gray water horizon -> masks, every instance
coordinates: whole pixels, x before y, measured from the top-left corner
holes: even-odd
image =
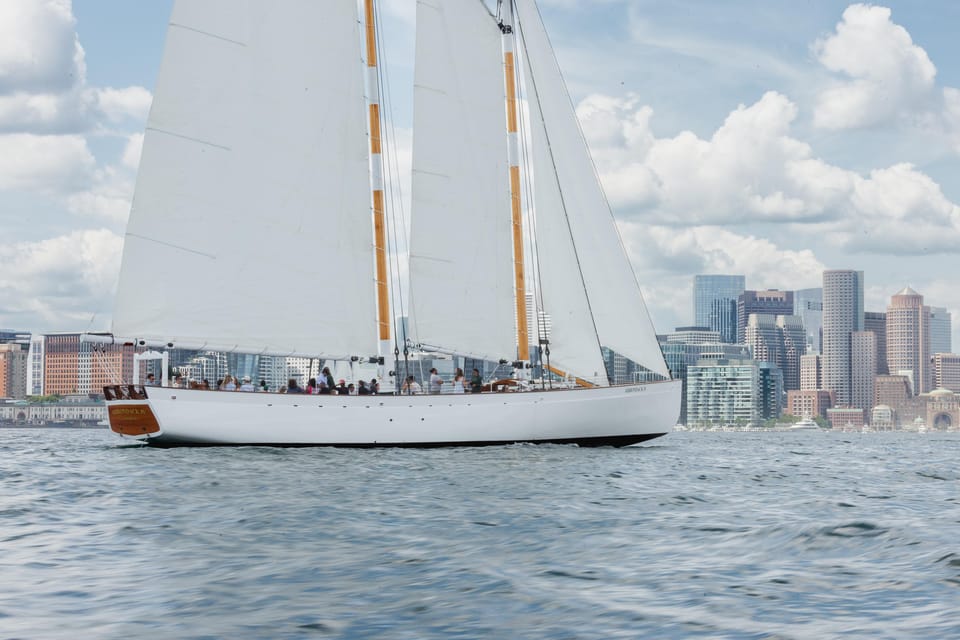
[[[0,428],[0,638],[644,638],[960,638],[960,435],[935,433],[673,433],[636,447],[588,449],[552,445],[424,450],[242,447],[157,449],[125,445],[108,431]]]

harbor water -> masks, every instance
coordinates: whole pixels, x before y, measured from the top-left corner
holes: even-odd
[[[106,430],[4,429],[0,431],[0,638],[808,638],[960,638],[960,436],[954,433],[674,433],[641,446],[622,449],[519,445],[476,449],[384,450],[241,448],[154,449],[126,446]]]

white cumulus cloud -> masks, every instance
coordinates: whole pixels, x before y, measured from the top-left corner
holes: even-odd
[[[24,242],[0,245],[0,310],[0,325],[30,329],[39,319],[47,329],[68,330],[86,326],[91,317],[109,311],[119,267],[123,239],[107,229],[78,231],[37,242]],[[29,319],[30,326],[23,325]]]
[[[816,156],[811,146],[793,136],[791,128],[799,108],[781,93],[767,92],[757,103],[736,108],[708,140],[687,131],[671,138],[655,138],[650,127],[652,111],[631,97],[621,99],[593,95],[579,104],[578,111],[612,207],[622,216],[655,224],[681,226],[732,226],[760,222],[774,225],[789,223],[795,231],[817,236],[842,249],[907,255],[929,252],[960,252],[960,223],[957,205],[949,201],[935,181],[907,163],[876,169],[865,175],[830,164]]]
[[[931,97],[937,71],[924,49],[914,43],[907,30],[892,22],[890,8],[855,3],[846,9],[835,33],[814,43],[813,48],[816,57],[826,68],[842,77],[820,93],[814,115],[815,125],[828,129],[842,129],[871,126],[910,114]]]

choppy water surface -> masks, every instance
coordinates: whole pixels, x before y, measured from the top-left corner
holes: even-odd
[[[677,433],[636,448],[591,450],[560,446],[522,446],[428,451],[246,448],[156,450],[121,446],[108,431],[0,430],[0,638],[288,638],[567,638],[702,637],[707,638],[960,637],[960,439],[957,435],[790,433]]]

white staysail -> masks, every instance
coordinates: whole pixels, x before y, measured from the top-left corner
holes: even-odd
[[[465,355],[495,359],[516,355],[515,310],[513,301],[511,229],[503,67],[501,61],[501,32],[481,0],[421,0],[417,5],[416,71],[414,97],[413,180],[410,261],[410,334],[413,341]]]
[[[604,387],[608,382],[596,328],[593,322],[589,301],[585,291],[577,252],[571,236],[563,196],[554,166],[535,81],[531,76],[528,56],[524,56],[524,82],[529,112],[529,147],[533,176],[533,198],[536,222],[537,262],[540,270],[539,293],[544,310],[551,319],[550,344],[550,365],[556,370],[573,374]]]
[[[132,211],[129,220],[113,324],[113,334],[187,347],[341,357],[376,353],[373,258],[368,149],[359,20],[356,3],[294,0],[272,3],[250,0],[180,0],[174,8],[146,135]]]
[[[632,268],[625,252],[600,184],[550,43],[533,0],[515,0],[520,26],[520,35],[529,70],[535,80],[537,104],[530,106],[535,118],[542,119],[542,129],[546,132],[549,161],[541,155],[537,163],[537,170],[547,164],[556,175],[555,184],[562,201],[563,214],[549,210],[558,205],[555,194],[536,206],[538,219],[546,208],[548,214],[565,215],[568,236],[572,241],[581,278],[565,285],[573,290],[581,280],[587,295],[599,343],[659,374],[670,377],[656,335]],[[537,221],[537,244],[541,262],[541,280],[546,282],[554,268],[563,269],[562,260],[568,259],[566,250],[562,248],[553,253],[543,243],[544,225]],[[549,291],[551,306],[545,309],[553,319],[558,311],[562,312],[581,294],[572,291],[566,298],[561,290],[562,285],[550,288],[544,285],[545,299]],[[556,327],[551,337],[559,364],[562,357],[560,329]],[[537,196],[545,179],[538,171],[535,175]],[[548,252],[556,256],[548,265],[542,261]],[[549,231],[557,232],[554,224]]]

